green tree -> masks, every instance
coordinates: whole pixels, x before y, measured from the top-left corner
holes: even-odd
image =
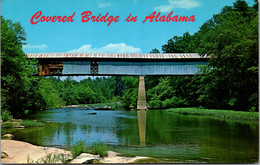
[[[41,109],[45,109],[45,108],[49,109],[53,108],[57,108],[65,104],[61,97],[60,96],[59,91],[57,89],[56,80],[51,78],[42,78],[41,76],[41,78],[38,85],[38,90],[43,99],[41,102],[41,103],[45,103],[44,107]],[[36,90],[34,93],[34,95],[36,91],[37,92]],[[39,99],[35,100],[36,101]]]
[[[180,107],[187,106],[190,104],[189,103],[186,96],[186,87],[189,87],[189,84],[185,77],[161,77],[158,84],[152,88],[147,91],[148,104],[150,108],[161,108]]]
[[[9,111],[15,117],[21,117],[26,109],[32,112],[37,110],[57,107],[63,104],[63,102],[60,97],[59,93],[56,89],[56,79],[48,79],[41,77],[33,76],[36,72],[36,68],[34,68],[32,64],[37,64],[37,62],[33,60],[27,60],[27,56],[23,53],[22,49],[25,39],[25,33],[23,29],[19,23],[14,23],[10,20],[6,20],[2,16],[1,18],[1,69],[2,73],[1,78],[1,96],[2,94],[1,103],[1,108],[3,113],[7,115]]]
[[[2,71],[1,80],[1,107],[2,111],[10,111],[13,116],[18,116],[22,114],[24,110],[26,110],[31,104],[29,95],[26,95],[27,92],[31,92],[33,88],[30,87],[30,85],[33,85],[33,81],[31,81],[30,77],[35,71],[29,61],[27,61],[27,56],[23,53],[22,48],[23,43],[25,40],[25,33],[23,29],[19,23],[14,23],[10,20],[6,20],[1,16],[1,73]]]
[[[191,35],[187,32],[182,35],[184,36],[177,37],[179,36],[174,36],[172,39],[168,40],[168,43],[162,46],[162,49],[164,53],[194,53],[196,52],[196,48],[195,37]]]
[[[215,16],[215,24],[202,36],[200,54],[209,54],[212,58],[209,62],[209,68],[206,72],[205,78],[203,78],[204,86],[203,94],[199,99],[205,103],[207,107],[228,108],[240,110],[247,110],[258,107],[258,12],[253,8],[248,6],[246,2],[241,0],[237,0],[232,8],[224,8],[221,13]]]
[[[122,107],[128,110],[136,108],[137,104],[138,90],[138,82],[139,82],[137,77],[127,76],[126,77],[122,77],[122,82],[123,82],[125,86],[125,91],[124,89],[123,96],[121,98]]]
[[[149,90],[147,96],[150,105],[156,107],[180,106],[175,102],[184,101],[182,105],[189,106],[204,106],[210,108],[245,110],[256,110],[258,107],[258,1],[251,7],[243,0],[237,0],[233,6],[225,6],[220,13],[213,16],[213,18],[207,21],[202,25],[197,33],[190,35],[188,32],[183,34],[183,36],[175,36],[162,46],[163,53],[199,53],[202,55],[207,55],[211,57],[207,66],[203,66],[203,75],[196,75],[192,77],[184,77],[160,78],[148,77],[147,85]],[[157,52],[155,49],[151,52]]]

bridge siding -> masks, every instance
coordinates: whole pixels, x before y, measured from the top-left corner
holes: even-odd
[[[90,74],[90,61],[64,61],[63,64],[63,69],[62,74]]]
[[[99,62],[99,74],[104,75],[157,75],[189,75],[197,73],[199,71],[199,67],[198,66],[204,65],[208,62]],[[74,61],[68,62],[70,61],[64,61],[63,64],[63,69],[62,74],[87,74],[87,75],[91,74],[90,71],[90,62],[86,61]]]
[[[27,56],[30,60],[34,58],[38,59],[42,69],[39,73],[39,75],[73,75],[93,75],[91,74],[100,75],[134,75],[138,76],[147,75],[190,75],[197,73],[199,70],[199,65],[204,65],[207,63],[209,56],[201,56],[196,53],[174,53],[166,54],[168,53],[160,54],[146,54],[124,53],[28,53]]]
[[[207,63],[203,62],[148,62],[130,62],[132,63],[126,62],[99,62],[99,74],[110,74],[115,75],[113,74],[132,75],[188,75],[197,73],[199,70],[198,65],[203,65]]]

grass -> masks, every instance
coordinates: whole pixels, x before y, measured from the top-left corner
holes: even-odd
[[[71,149],[72,157],[75,158],[78,156],[82,153],[90,153],[95,155],[99,155],[100,157],[104,157],[108,155],[108,153],[109,147],[104,143],[100,141],[96,142],[94,142],[92,143],[92,147],[87,146],[85,142],[85,141],[82,140],[77,142],[76,143]]]
[[[71,151],[73,158],[76,158],[78,156],[82,153],[88,153],[89,151],[88,147],[85,142],[85,141],[82,140],[77,142],[76,143],[72,148]]]
[[[29,120],[25,120],[20,123],[21,126],[30,127],[40,127],[44,125],[42,122]]]
[[[30,158],[28,154],[27,160],[27,163],[30,164],[49,164],[58,163],[67,164],[71,157],[71,155],[66,154],[50,153],[46,155],[46,156],[39,159],[35,161]]]
[[[241,111],[223,110],[206,109],[196,108],[173,108],[166,111],[171,112],[172,112],[180,114],[189,115],[195,115],[200,116],[211,117],[215,119],[229,120],[248,121],[258,121],[259,119],[259,113],[257,112],[245,112]]]
[[[41,122],[37,121],[27,120],[23,121],[19,119],[20,120],[14,119],[10,122],[2,122],[1,125],[3,128],[19,128],[20,126],[29,127],[40,127],[45,125]]]
[[[92,143],[92,154],[99,155],[101,156],[99,157],[103,157],[108,156],[108,152],[109,148],[106,144],[100,141],[98,142],[96,142]]]
[[[10,122],[6,123],[2,123],[1,126],[5,128],[13,128],[15,124],[13,123],[8,123]]]
[[[104,157],[108,155],[108,151],[109,147],[102,142],[101,141],[97,142],[93,142],[91,150],[86,144],[85,141],[82,140],[77,142],[76,143],[74,146],[73,145],[71,151],[72,155],[65,154],[51,153],[46,155],[46,156],[39,159],[35,161],[30,158],[28,154],[27,161],[27,163],[30,164],[34,163],[39,164],[37,163],[44,164],[62,163],[64,164],[68,163],[71,159],[71,155],[73,159],[80,155],[82,153],[90,153],[90,150],[92,154],[101,155],[99,156]]]

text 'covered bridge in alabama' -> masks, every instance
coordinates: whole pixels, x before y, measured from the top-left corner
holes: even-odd
[[[83,76],[87,75],[96,76],[140,76],[139,83],[138,99],[137,108],[139,110],[143,109],[147,109],[146,104],[144,76],[170,76],[193,75],[199,72],[200,68],[199,66],[207,64],[208,59],[209,58],[205,56],[203,57],[196,53],[170,54],[157,54],[117,53],[28,53],[27,55],[28,59],[36,59],[39,61],[38,70],[38,76]]]

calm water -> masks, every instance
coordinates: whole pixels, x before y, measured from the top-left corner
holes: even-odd
[[[157,162],[167,162],[200,163],[204,162],[209,163],[250,163],[258,161],[259,142],[258,131],[259,128],[258,123],[246,124],[241,124],[234,122],[221,121],[186,115],[179,115],[174,113],[163,111],[105,111],[83,110],[79,108],[73,108],[73,110],[69,109],[63,109],[51,110],[35,114],[30,118],[47,122],[44,127],[37,128],[15,129],[2,129],[2,135],[6,133],[12,133],[15,137],[15,139],[29,142],[36,145],[47,146],[51,146],[68,149],[70,146],[74,145],[76,141],[82,140],[86,141],[90,146],[92,142],[101,140],[110,145],[111,149],[127,156],[147,156],[154,157]],[[97,114],[89,114],[94,112]]]

